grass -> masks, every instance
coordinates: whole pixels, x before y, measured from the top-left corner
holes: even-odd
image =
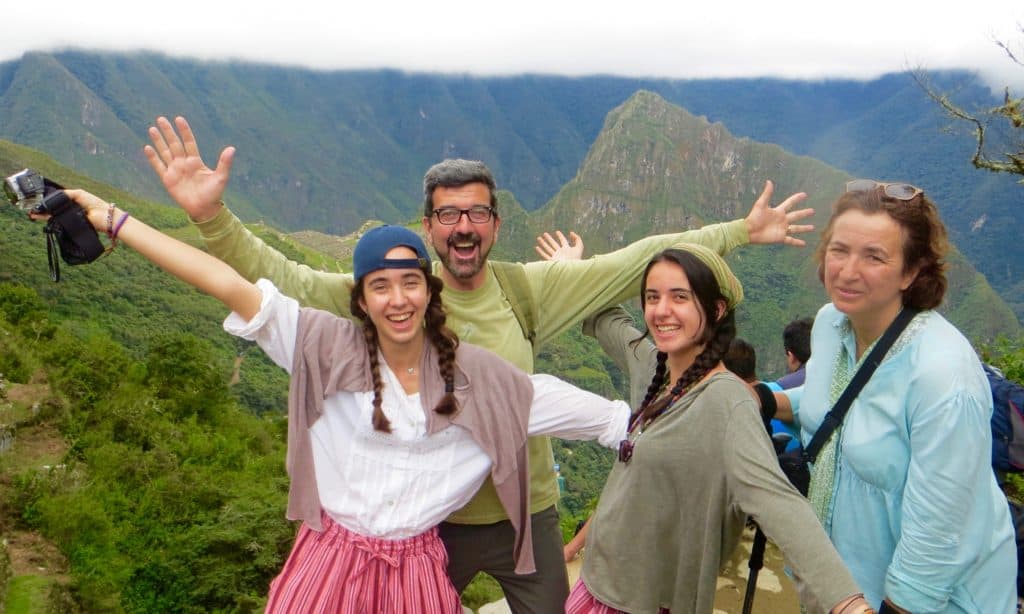
[[[47,611],[48,596],[54,581],[50,578],[34,575],[14,576],[8,584],[6,614],[28,614],[43,613]]]
[[[463,605],[475,611],[484,605],[499,600],[504,596],[502,591],[498,582],[488,575],[483,573],[479,573],[475,577],[462,593],[461,600]]]

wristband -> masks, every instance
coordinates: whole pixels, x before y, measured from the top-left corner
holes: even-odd
[[[116,240],[118,234],[121,228],[126,221],[130,217],[129,213],[125,212],[114,227],[110,233],[111,240]]]
[[[774,417],[777,411],[777,403],[773,392],[766,383],[760,382],[754,385],[754,387],[759,399],[761,407],[761,415],[767,426]]]

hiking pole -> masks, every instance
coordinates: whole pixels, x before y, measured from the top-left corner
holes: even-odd
[[[764,555],[766,544],[766,537],[763,531],[758,527],[755,534],[750,558],[748,563],[749,571],[743,607],[742,614],[751,614],[753,600],[756,588],[757,578],[759,571],[763,566]]]

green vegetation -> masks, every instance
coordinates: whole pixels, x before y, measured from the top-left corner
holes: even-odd
[[[11,487],[2,491],[3,527],[36,530],[59,545],[71,564],[74,597],[86,611],[152,612],[157,611],[250,611],[259,606],[292,541],[293,529],[283,518],[287,487],[283,464],[284,430],[280,418],[260,418],[239,405],[231,396],[211,344],[184,333],[164,333],[154,338],[139,360],[108,335],[93,331],[82,336],[70,320],[37,337],[33,331],[11,324],[7,308],[0,315],[0,328],[27,364],[38,366],[52,386],[52,420],[71,447],[59,465],[12,469],[0,456]],[[0,305],[25,304],[25,289],[0,283]],[[38,315],[42,324],[52,324],[47,315]]]
[[[8,614],[34,614],[43,612],[42,608],[34,608],[33,604],[46,603],[52,583],[48,579],[38,576],[29,576],[17,577],[11,581],[8,588],[6,609],[4,611]]]
[[[44,382],[51,389],[37,408],[0,401],[0,418],[25,428],[51,426],[65,444],[55,458],[16,459],[0,454],[0,530],[35,530],[58,545],[70,565],[69,597],[86,611],[249,611],[258,610],[291,542],[295,527],[284,521],[287,480],[284,470],[286,376],[259,351],[219,330],[225,313],[219,303],[168,277],[129,249],[119,249],[90,266],[64,267],[61,284],[48,280],[42,229],[8,206],[0,209],[0,383]],[[574,228],[584,233],[589,253],[611,250],[640,235],[741,216],[755,197],[766,167],[773,169],[782,191],[812,184],[826,195],[836,191],[847,175],[810,159],[793,157],[778,147],[734,138],[720,125],[706,124],[647,91],[632,98],[614,112],[579,174],[546,209],[530,215],[511,193],[501,192],[502,240],[494,254],[505,259],[531,259],[533,237],[544,228]],[[740,331],[762,351],[762,375],[776,375],[781,357],[780,329],[791,318],[813,314],[823,300],[806,251],[772,248],[740,249],[730,259],[748,293],[739,315]],[[0,141],[0,174],[31,166],[66,185],[82,186],[124,206],[140,218],[196,246],[199,238],[181,213],[96,182],[23,147]],[[558,374],[605,396],[626,396],[626,381],[594,343],[574,327],[539,353],[536,370]],[[975,338],[1020,334],[1016,321],[984,280],[963,258],[954,263],[949,316]],[[559,505],[566,535],[592,510],[612,462],[612,453],[589,443],[557,442],[555,452],[568,488]],[[324,271],[344,266],[345,240],[289,236],[259,223],[252,230],[289,257]],[[334,212],[336,203],[317,188],[309,188],[320,213],[282,212],[291,227]],[[496,583],[481,575],[465,594],[466,604],[477,605],[497,598]],[[666,168],[672,182],[656,181],[645,168]],[[236,211],[253,213],[249,200],[232,199]],[[203,115],[194,125],[211,130],[218,123]],[[288,193],[294,186],[282,180],[269,193]],[[823,217],[826,196],[810,200]],[[418,175],[426,165],[419,161],[404,170]],[[368,175],[375,184],[388,183],[378,173]],[[331,244],[331,256],[311,245]],[[623,184],[622,176],[647,179]],[[618,164],[622,177],[608,174]]]

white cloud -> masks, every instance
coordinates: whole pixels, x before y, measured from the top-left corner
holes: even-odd
[[[413,71],[468,72],[479,74],[550,73],[570,75],[603,74],[674,77],[728,77],[773,76],[799,78],[845,77],[868,78],[909,67],[978,69],[998,83],[1024,84],[1024,68],[1014,65],[992,41],[998,38],[1024,48],[1024,4],[1017,0],[978,0],[945,9],[939,2],[864,0],[856,4],[797,0],[766,2],[711,0],[698,5],[680,0],[594,1],[523,0],[513,4],[463,0],[401,3],[385,1],[331,2],[322,0],[256,1],[183,0],[170,4],[115,0],[40,0],[29,7],[39,26],[15,28],[9,21],[0,40],[0,61],[19,57],[26,51],[69,47],[122,51],[145,49],[180,56],[217,60],[238,59],[330,69],[391,67]]]

